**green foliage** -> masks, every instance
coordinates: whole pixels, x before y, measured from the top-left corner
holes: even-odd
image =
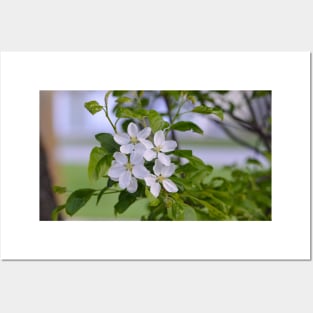
[[[90,180],[91,181],[95,181],[99,179],[99,171],[97,170],[96,169],[99,161],[106,155],[106,151],[103,148],[99,147],[94,147],[91,152],[90,154],[88,168],[88,176]]]
[[[102,110],[103,110],[103,106],[99,105],[100,104],[96,101],[90,101],[85,103],[85,108],[93,115]]]
[[[263,97],[271,94],[271,91],[263,90],[258,90],[253,92],[253,97],[258,97],[256,98],[260,97]]]
[[[119,118],[127,118],[136,119],[140,119],[147,115],[148,114],[147,111],[143,110],[136,110],[132,108],[118,106],[116,110],[116,116]]]
[[[65,205],[65,209],[67,214],[71,216],[73,215],[87,203],[91,197],[95,192],[95,190],[93,189],[81,189],[74,191],[69,197]]]
[[[224,116],[223,110],[219,107],[213,107],[201,106],[197,106],[191,111],[195,113],[206,114],[213,114],[217,116],[222,120],[223,120]]]
[[[53,185],[53,191],[56,193],[62,194],[66,192],[67,192],[67,188],[65,187],[55,185],[54,187]]]
[[[271,220],[271,167],[265,167],[260,161],[252,158],[248,159],[244,167],[232,166],[225,168],[229,175],[225,177],[221,177],[215,174],[213,167],[194,155],[191,150],[176,149],[172,151],[166,152],[176,166],[175,173],[169,178],[178,188],[178,192],[170,192],[160,183],[160,192],[157,197],[153,196],[149,185],[147,186],[144,179],[138,179],[138,189],[133,193],[119,187],[116,177],[108,178],[108,172],[112,164],[114,152],[120,151],[120,145],[115,142],[111,133],[101,133],[94,136],[100,145],[95,147],[91,150],[88,167],[88,177],[93,182],[98,181],[104,183],[100,189],[90,189],[84,188],[72,192],[64,205],[59,206],[53,211],[52,219],[57,221],[59,213],[64,211],[71,216],[76,213],[95,195],[97,206],[101,200],[105,201],[106,195],[113,193],[118,194],[118,200],[114,207],[115,216],[125,213],[131,205],[142,199],[146,199],[148,213],[140,218],[145,221],[149,220],[172,221],[234,221]],[[113,91],[106,94],[104,98],[104,107],[95,101],[86,102],[85,107],[92,115],[104,109],[106,118],[115,133],[118,128],[126,132],[129,124],[133,122],[141,129],[150,126],[153,133],[146,139],[152,141],[154,134],[158,131],[163,130],[166,136],[175,135],[175,131],[183,132],[190,131],[202,135],[203,131],[199,126],[190,120],[189,115],[200,115],[207,117],[214,115],[223,120],[225,112],[232,115],[236,109],[235,104],[229,102],[229,108],[225,111],[217,104],[216,97],[222,98],[230,91]],[[162,98],[167,108],[166,112],[161,113],[151,108],[150,104],[156,99]],[[108,114],[108,100],[111,96],[115,97],[115,105],[113,110],[118,120],[114,125]],[[259,98],[269,96],[271,91],[252,91],[252,98]],[[155,163],[151,161],[144,161],[146,169],[152,173]],[[54,192],[63,193],[67,192],[66,187],[54,186]],[[271,157],[270,150],[263,153],[270,163]],[[208,119],[208,122],[221,122],[214,119]]]
[[[52,211],[51,216],[51,220],[53,221],[57,221],[59,217],[60,212],[61,212],[65,209],[65,205],[60,205],[58,206]]]
[[[115,214],[121,214],[126,211],[129,207],[131,205],[138,199],[143,197],[145,194],[145,190],[143,186],[144,185],[139,184],[137,191],[134,193],[130,193],[125,190],[121,191],[119,197],[118,201],[114,207],[115,211]]]
[[[171,128],[172,130],[185,131],[192,131],[201,134],[203,134],[203,130],[198,126],[192,122],[182,121],[181,121],[172,125]]]
[[[106,133],[100,133],[94,136],[101,145],[105,152],[113,154],[114,152],[119,151],[119,146],[114,140],[112,134]]]
[[[113,158],[111,154],[106,154],[108,155],[103,156],[98,162],[95,169],[95,172],[97,179],[101,177],[107,176],[106,175],[107,173],[110,167],[111,167],[112,159]]]
[[[151,128],[154,133],[160,130],[162,130],[168,127],[170,125],[165,121],[164,121],[162,117],[158,112],[154,110],[150,110],[148,114],[148,117],[150,125]]]
[[[136,201],[137,197],[135,194],[127,192],[128,191],[124,190],[120,193],[118,201],[115,205],[114,207],[115,209],[115,214],[121,214],[126,211],[129,207],[131,205]]]

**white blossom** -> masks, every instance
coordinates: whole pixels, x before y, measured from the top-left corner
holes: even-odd
[[[143,154],[146,149],[146,144],[150,143],[146,138],[150,135],[151,131],[151,127],[147,127],[139,131],[137,126],[135,123],[131,122],[128,126],[127,131],[127,133],[119,133],[114,135],[114,141],[121,145],[120,150],[121,152],[125,154],[129,154],[135,152],[141,154]]]
[[[169,156],[164,153],[174,151],[177,146],[177,142],[173,140],[165,140],[165,136],[164,131],[160,130],[155,133],[154,138],[154,145],[149,141],[145,141],[144,143],[147,149],[144,153],[143,155],[146,160],[149,161],[154,160],[152,159],[158,158],[162,164],[167,165],[165,166],[170,166],[170,156]]]
[[[137,179],[144,179],[150,173],[144,166],[144,161],[142,157],[139,153],[132,153],[128,156],[120,152],[115,152],[113,156],[115,160],[113,161],[111,166],[108,172],[109,177],[113,180],[119,182],[120,189],[127,189],[130,193],[134,193],[137,189],[138,186]]]
[[[178,191],[178,189],[174,182],[168,178],[168,177],[172,176],[175,171],[175,167],[173,163],[168,166],[163,165],[158,159],[156,159],[155,164],[153,168],[155,175],[154,174],[150,174],[145,177],[145,181],[148,187],[149,185],[150,187],[150,191],[153,195],[154,197],[158,197],[161,189],[161,185],[159,184],[162,184],[165,189],[169,192],[173,193]]]

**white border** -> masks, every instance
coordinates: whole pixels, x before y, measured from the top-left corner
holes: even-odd
[[[51,52],[3,52],[1,56],[1,258],[6,259],[303,259],[310,259],[310,147],[309,143],[310,125],[310,54],[306,52],[109,52],[102,53],[80,52],[55,53]],[[168,89],[219,90],[273,90],[273,221],[269,222],[68,222],[42,222],[38,221],[39,211],[39,90],[56,90]]]

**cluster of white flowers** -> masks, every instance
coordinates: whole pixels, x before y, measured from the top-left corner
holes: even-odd
[[[161,185],[169,192],[178,192],[177,187],[173,181],[168,178],[173,175],[175,169],[175,165],[171,163],[170,156],[164,153],[174,151],[177,146],[176,140],[166,140],[164,132],[161,129],[154,134],[153,143],[148,138],[151,133],[151,128],[147,127],[139,131],[136,123],[130,123],[127,129],[127,133],[118,133],[114,135],[114,141],[120,145],[120,152],[115,152],[113,161],[108,173],[109,177],[113,180],[119,182],[120,188],[127,189],[128,192],[133,193],[136,191],[138,186],[137,179],[143,179],[150,188],[150,192],[156,197],[158,197],[161,189]],[[145,160],[150,161],[154,160],[153,174],[145,167]]]

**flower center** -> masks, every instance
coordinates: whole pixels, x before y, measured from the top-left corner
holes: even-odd
[[[130,140],[132,144],[134,144],[138,143],[138,141],[137,137],[130,137]]]
[[[133,167],[133,166],[129,161],[126,165],[125,163],[125,168],[130,171],[132,171]]]
[[[161,152],[162,147],[161,146],[157,146],[153,148],[154,151],[158,153]]]
[[[162,183],[165,178],[166,177],[164,177],[161,175],[157,177],[156,180],[157,182]]]

